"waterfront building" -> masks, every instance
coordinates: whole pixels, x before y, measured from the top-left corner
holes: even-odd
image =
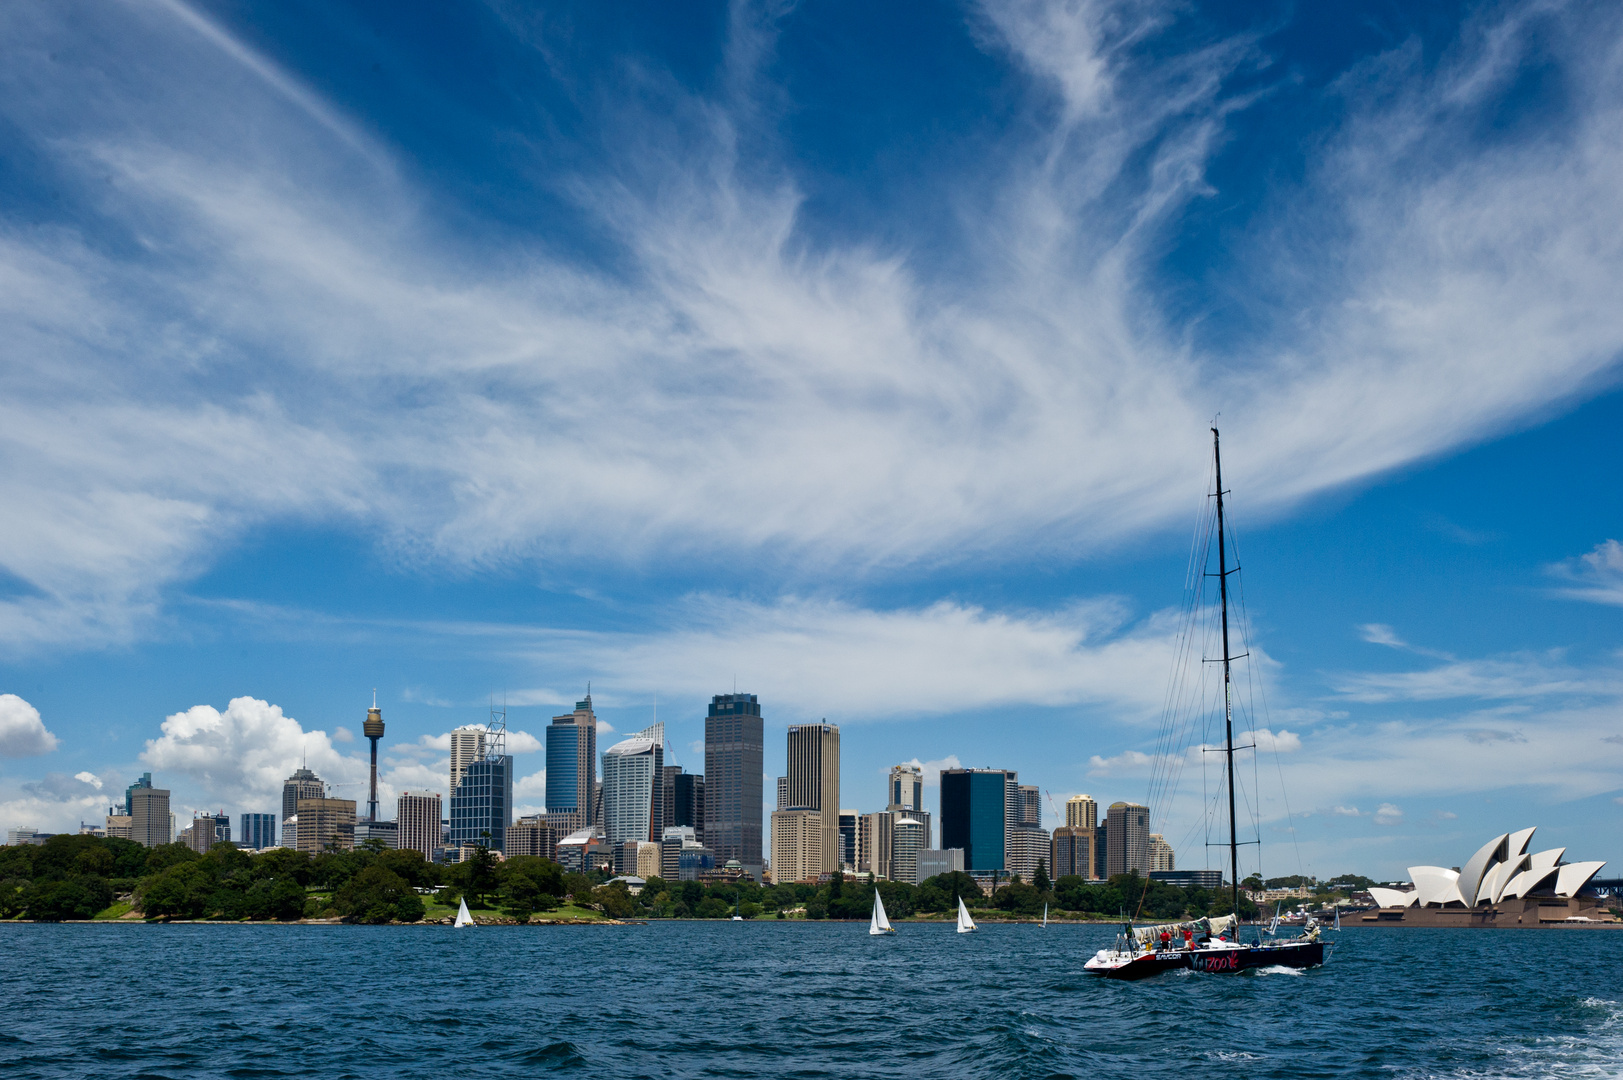
[[[603,825],[606,838],[612,844],[634,841],[653,842],[663,833],[663,800],[658,794],[663,764],[663,724],[657,723],[609,748],[603,755]],[[620,872],[632,873],[634,869]]]
[[[561,836],[549,821],[546,815],[529,815],[520,818],[506,829],[504,853],[507,857],[530,856],[555,860],[557,843]]]
[[[1098,827],[1098,811],[1097,802],[1088,794],[1077,794],[1067,800],[1065,812],[1066,816],[1065,826],[1092,831]],[[1091,876],[1091,874],[1084,874],[1078,876]]]
[[[466,725],[454,729],[450,735],[449,791],[454,799],[457,788],[464,778],[467,768],[474,762],[486,756],[488,733],[484,725]]]
[[[1175,869],[1175,854],[1171,846],[1167,843],[1162,834],[1151,833],[1148,838],[1149,842],[1149,873],[1171,871]]]
[[[720,861],[737,861],[745,874],[759,881],[762,867],[762,831],[764,736],[761,708],[756,695],[738,693],[713,696],[705,722],[705,780],[703,841]]]
[[[1055,829],[1052,836],[1050,858],[1050,875],[1055,880],[1063,876],[1076,876],[1088,880],[1095,879],[1094,858],[1095,828],[1066,825]]]
[[[684,843],[698,843],[695,829],[690,826],[668,826],[662,831],[661,844],[661,859],[659,876],[666,880],[677,880],[680,854]]]
[[[283,788],[281,818],[283,828],[282,847],[297,847],[297,836],[289,833],[289,819],[297,813],[297,805],[300,800],[325,797],[326,793],[325,787],[319,777],[302,764],[284,783]]]
[[[354,843],[357,850],[371,841],[376,841],[386,849],[395,849],[398,845],[398,821],[359,820],[355,826]]]
[[[810,808],[818,811],[822,833],[819,848],[823,871],[839,870],[840,727],[824,723],[790,726],[787,732],[787,791],[789,808]]]
[[[320,797],[300,799],[296,806],[297,827],[296,849],[311,855],[331,849],[347,851],[354,848],[357,802],[353,800]]]
[[[1159,881],[1182,888],[1198,888],[1215,891],[1224,887],[1222,870],[1181,870],[1151,871],[1150,876],[1153,880]]]
[[[1528,844],[1537,829],[1533,827],[1494,836],[1457,869],[1434,866],[1415,866],[1408,868],[1413,888],[1406,890],[1372,886],[1368,891],[1380,910],[1360,916],[1363,923],[1464,927],[1527,927],[1617,922],[1607,899],[1598,895],[1590,882],[1606,863],[1602,861],[1563,863],[1564,847],[1531,852]]]
[[[397,828],[396,845],[398,849],[415,851],[422,855],[425,861],[433,861],[437,850],[444,846],[441,831],[442,799],[437,792],[414,793],[404,790],[397,798]]]
[[[887,788],[887,811],[902,812],[921,823],[923,834],[923,847],[928,848],[933,837],[931,816],[923,804],[923,769],[908,763],[891,767]]]
[[[1010,840],[1006,867],[1011,875],[1028,884],[1034,881],[1036,869],[1039,862],[1048,863],[1051,857],[1051,837],[1047,830],[1038,825],[1027,822],[1020,822],[1009,832]]]
[[[504,851],[506,829],[511,822],[512,800],[512,757],[502,752],[505,748],[503,740],[486,741],[484,756],[468,764],[450,799],[450,845],[460,847],[463,843],[482,844],[493,850]]]
[[[145,778],[149,786],[133,787],[127,792],[130,808],[131,826],[130,839],[143,846],[154,847],[170,843],[173,838],[173,819],[170,809],[170,791],[150,786],[150,773]]]
[[[546,732],[546,785],[545,804],[549,817],[557,811],[581,814],[582,828],[597,823],[599,819],[593,816],[593,799],[596,786],[596,735],[597,723],[590,693],[577,703],[574,712],[554,717]]]
[[[823,870],[822,842],[824,834],[820,811],[807,808],[797,808],[773,812],[771,819],[773,881],[777,883],[800,882],[814,882]]]
[[[921,883],[939,875],[964,870],[964,854],[962,849],[921,849],[917,856],[917,873]]]
[[[1107,878],[1136,871],[1142,876],[1147,876],[1151,868],[1149,854],[1149,812],[1147,807],[1135,803],[1117,802],[1110,805],[1107,815]]]
[[[924,835],[924,824],[913,817],[902,812],[895,812],[892,816],[891,858],[889,872],[886,876],[891,880],[915,885],[919,883],[918,856],[923,847]]]
[[[252,850],[261,850],[276,847],[278,842],[278,824],[277,815],[273,813],[242,813],[240,817],[241,847]]]
[[[1015,772],[996,769],[946,769],[941,771],[941,843],[943,848],[962,848],[965,854],[966,872],[973,874],[1008,870],[1007,854],[1014,823],[1008,819],[1018,811],[1019,795]]]
[[[106,816],[105,835],[110,838],[131,839],[132,827],[132,817],[127,813],[118,813],[123,808],[113,805]]]

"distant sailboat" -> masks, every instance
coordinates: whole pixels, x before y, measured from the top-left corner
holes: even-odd
[[[960,895],[958,899],[958,913],[957,932],[961,934],[975,931],[977,927],[970,915]]]
[[[895,933],[887,917],[879,892],[876,888],[869,932],[871,936],[879,936]]]
[[[1042,921],[1042,926],[1045,930],[1048,923],[1048,906],[1045,902]]]
[[[458,927],[474,925],[474,921],[471,916],[467,907],[465,897],[459,901],[459,910],[454,925]]]

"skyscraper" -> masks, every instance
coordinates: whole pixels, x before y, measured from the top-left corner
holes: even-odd
[[[839,814],[840,860],[843,867],[848,867],[855,871],[857,864],[858,842],[857,838],[859,813],[853,809],[840,809]]]
[[[813,725],[790,725],[787,734],[787,809],[814,809],[819,811],[822,834],[819,847],[823,873],[839,869],[840,733],[837,725],[821,723]]]
[[[1063,876],[1074,875],[1087,880],[1096,878],[1093,851],[1095,840],[1095,829],[1072,826],[1060,826],[1055,829],[1052,836],[1049,874],[1056,880]]]
[[[941,772],[941,843],[943,849],[963,848],[966,871],[972,873],[1003,872],[1007,867],[1007,845],[1013,824],[1009,818],[1018,808],[1018,786],[1015,773],[996,769],[948,769]]]
[[[133,793],[140,789],[153,787],[151,773],[149,772],[144,774],[126,789],[123,813],[127,815],[133,815]]]
[[[452,789],[450,801],[450,833],[448,846],[459,847],[464,843],[481,844],[498,851],[504,850],[506,830],[512,819],[512,758],[506,752],[505,712],[492,709],[490,725],[482,733],[477,758],[465,764],[460,781]]]
[[[256,850],[276,847],[278,832],[278,816],[273,813],[241,813],[240,818],[241,846],[247,849]]]
[[[887,789],[887,810],[901,813],[920,822],[922,833],[921,850],[929,847],[933,836],[931,816],[923,804],[923,773],[920,767],[908,764],[893,766],[890,771]]]
[[[772,870],[774,883],[803,882],[815,882],[822,869],[824,860],[821,845],[824,832],[820,812],[802,808],[777,811],[772,814]]]
[[[376,699],[374,690],[374,701],[363,724],[363,735],[370,741],[370,779],[367,818],[369,822],[377,822],[377,766],[378,742],[384,736],[385,727],[380,710],[376,705]]]
[[[299,799],[296,807],[297,825],[296,848],[300,851],[313,855],[329,849],[344,851],[353,850],[356,821],[356,804],[355,800],[316,797]]]
[[[454,796],[468,766],[485,755],[487,736],[486,729],[480,725],[466,725],[453,730],[450,735],[449,792]]]
[[[690,827],[695,830],[695,840],[702,842],[704,819],[704,779],[702,775],[684,773],[680,766],[666,766],[664,770],[669,784],[666,804],[667,812],[664,821],[665,828],[676,826]]]
[[[1162,834],[1150,833],[1148,839],[1149,873],[1175,871],[1175,854],[1171,846],[1164,838]]]
[[[402,792],[397,801],[397,847],[402,850],[411,850],[420,853],[426,861],[433,861],[437,850],[441,845],[441,818],[442,802],[439,793],[414,793]]]
[[[1090,830],[1094,829],[1098,826],[1097,803],[1088,794],[1080,794],[1071,797],[1066,804],[1066,826]]]
[[[663,831],[663,798],[657,797],[663,766],[663,724],[657,723],[610,747],[603,755],[603,823],[605,838],[609,844],[616,845],[628,841],[657,842]]]
[[[131,826],[130,840],[147,847],[155,847],[170,843],[173,838],[172,821],[170,810],[170,791],[149,786],[131,788],[126,794],[130,806]],[[150,774],[146,779],[150,782]]]
[[[1108,809],[1106,827],[1106,843],[1107,877],[1136,871],[1140,876],[1147,877],[1150,869],[1149,847],[1148,808],[1139,804],[1115,802]]]
[[[736,859],[750,876],[759,880],[762,866],[762,836],[764,733],[760,706],[755,694],[714,695],[705,723],[705,754],[704,841],[719,865]]]
[[[578,702],[573,713],[555,716],[547,729],[546,748],[547,769],[545,803],[548,814],[567,813],[579,814],[583,827],[598,823],[593,815],[593,798],[596,781],[596,719],[589,693],[584,700]]]
[[[288,833],[288,819],[296,815],[298,802],[302,799],[319,798],[326,796],[325,787],[319,777],[306,767],[302,766],[284,782],[281,819],[283,828],[282,845],[286,847],[297,847],[297,837]]]
[[[888,876],[890,880],[918,884],[920,880],[918,873],[918,854],[923,848],[923,825],[918,819],[907,814],[899,812],[893,815],[891,847],[891,864]]]

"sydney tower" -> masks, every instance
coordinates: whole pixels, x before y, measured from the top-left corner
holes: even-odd
[[[385,726],[374,695],[374,704],[368,711],[366,720],[363,726],[363,733],[371,745],[371,765],[367,820],[375,823],[377,819],[377,784],[378,742],[384,736]]]

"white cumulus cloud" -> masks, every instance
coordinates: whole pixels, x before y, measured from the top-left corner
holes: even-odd
[[[0,757],[17,758],[42,755],[58,748],[58,738],[47,730],[37,709],[26,701],[14,694],[0,694]]]

